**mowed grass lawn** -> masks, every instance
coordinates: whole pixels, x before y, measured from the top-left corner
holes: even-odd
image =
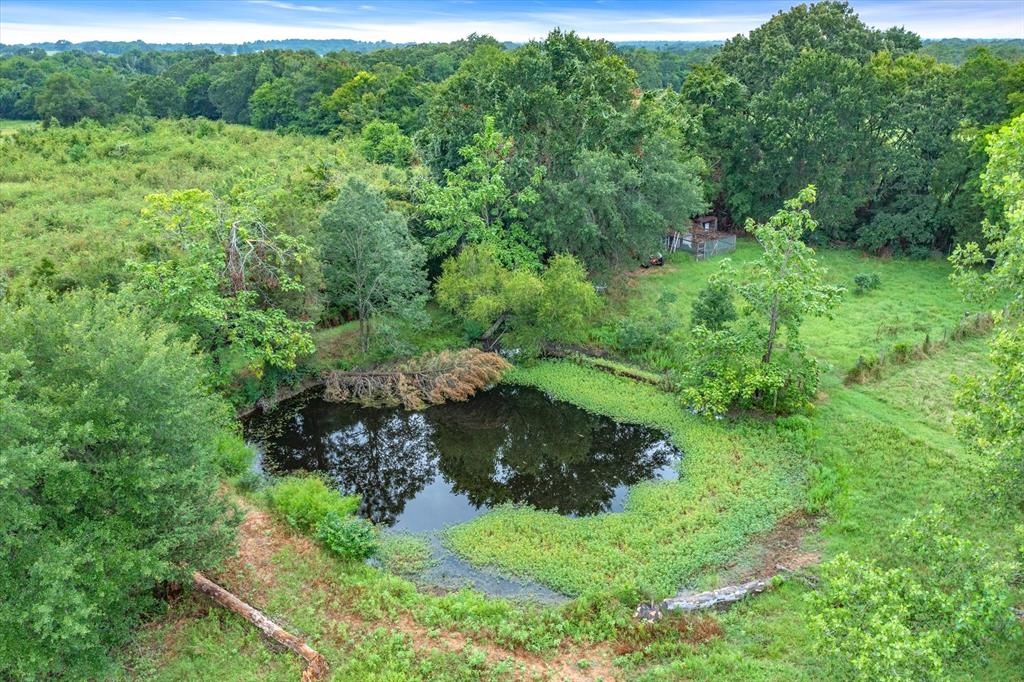
[[[847,291],[835,309],[833,319],[811,318],[804,321],[800,334],[810,352],[824,363],[826,372],[842,374],[855,365],[859,357],[875,355],[900,343],[920,344],[928,334],[931,341],[941,340],[968,311],[973,312],[949,281],[950,265],[944,260],[879,259],[848,250],[820,249],[816,255],[828,271],[830,282],[845,287]],[[635,314],[659,308],[685,326],[689,325],[693,300],[712,274],[722,267],[723,257],[698,262],[686,253],[669,255],[665,267],[647,270],[627,279],[613,305],[617,315]],[[740,239],[735,253],[726,256],[738,266],[759,256],[760,246],[751,239]],[[879,274],[881,285],[864,295],[855,295],[853,277],[860,272]],[[667,293],[675,295],[674,302],[666,304],[658,299]]]

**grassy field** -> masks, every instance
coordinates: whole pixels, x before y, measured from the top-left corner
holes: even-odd
[[[830,282],[848,289],[835,310],[834,319],[814,318],[806,320],[801,330],[802,337],[812,354],[822,361],[827,374],[840,376],[857,363],[858,358],[877,354],[898,344],[920,344],[928,334],[932,342],[943,339],[970,309],[949,282],[950,266],[942,260],[877,259],[851,251],[825,249],[817,255],[828,269]],[[634,315],[661,310],[684,326],[689,325],[692,302],[709,277],[722,266],[722,258],[698,262],[684,252],[670,255],[664,267],[641,271],[623,280],[613,291],[612,308],[619,315]],[[863,296],[854,294],[853,276],[862,272],[879,274],[881,285]],[[757,256],[760,248],[752,239],[739,240],[737,251],[728,258],[738,265]],[[670,294],[675,300],[665,304],[664,294]]]
[[[48,279],[54,288],[111,286],[121,280],[126,260],[146,247],[147,237],[138,217],[146,194],[196,187],[218,193],[227,191],[241,169],[260,169],[292,192],[307,181],[306,170],[317,158],[344,158],[346,163],[362,163],[353,155],[347,155],[338,144],[319,138],[277,135],[250,128],[196,120],[158,120],[149,127],[138,124],[105,127],[93,124],[45,130],[22,122],[4,122],[0,148],[5,163],[0,168],[0,237],[4,244],[4,268],[11,281]],[[305,223],[316,219],[314,215],[279,215],[283,222]],[[302,224],[292,226],[301,234]]]
[[[0,119],[0,138],[13,135],[19,131],[31,129],[39,126],[41,122],[33,120],[22,120]]]

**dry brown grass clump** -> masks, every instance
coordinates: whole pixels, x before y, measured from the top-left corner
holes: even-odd
[[[497,354],[470,348],[452,352],[428,353],[395,365],[372,370],[347,372],[333,371],[327,374],[325,384],[325,399],[338,402],[350,401],[368,405],[402,406],[408,409],[421,409],[430,404],[439,404],[450,400],[465,401],[477,392],[497,382],[511,365]]]

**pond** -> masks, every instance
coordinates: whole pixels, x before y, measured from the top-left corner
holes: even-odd
[[[622,424],[550,398],[535,389],[501,385],[464,402],[448,403],[412,413],[398,408],[373,408],[325,401],[314,391],[285,402],[269,413],[255,416],[246,423],[246,438],[256,445],[262,469],[279,474],[301,470],[324,473],[342,492],[362,495],[361,514],[378,524],[410,532],[430,531],[467,521],[502,503],[516,503],[575,516],[622,510],[629,486],[648,479],[674,479],[680,453],[662,434],[641,426]]]

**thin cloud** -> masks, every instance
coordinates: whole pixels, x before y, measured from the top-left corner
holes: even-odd
[[[555,26],[589,37],[613,40],[723,40],[751,30],[798,0],[747,0],[729,3],[694,0],[685,3],[641,0],[603,4],[573,0],[468,3],[455,0],[421,3],[401,0],[336,2],[329,0],[213,0],[99,3],[87,6],[75,0],[0,0],[4,6],[0,27],[3,42],[13,44],[59,40],[143,40],[153,42],[238,42],[289,38],[385,40],[396,42],[440,42],[463,38],[471,33],[489,34],[500,40],[520,42],[543,37]],[[978,2],[926,0],[853,0],[853,8],[866,22],[882,29],[899,24],[925,37],[1010,38],[1024,36],[1024,2]]]
[[[302,5],[274,0],[248,0],[249,4],[262,5],[284,10],[323,13],[337,13],[337,8],[313,5]]]

